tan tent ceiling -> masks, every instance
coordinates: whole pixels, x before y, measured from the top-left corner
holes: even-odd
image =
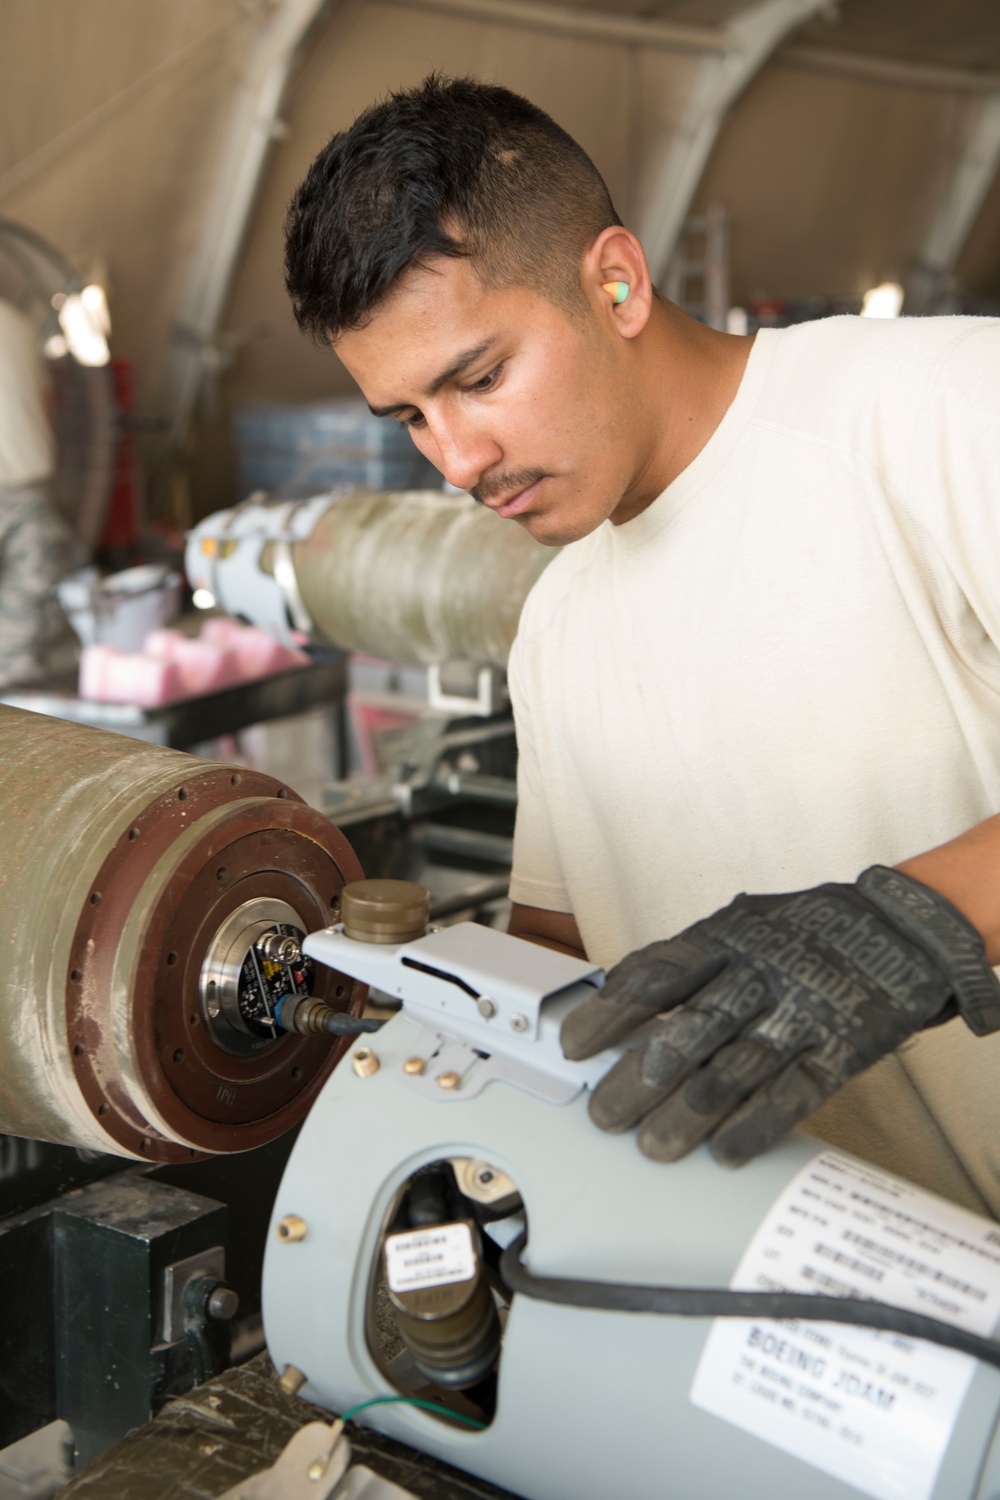
[[[6,0],[0,11],[0,212],[48,237],[82,272],[97,266],[110,278],[115,350],[135,362],[143,412],[169,418],[193,389],[212,398],[185,441],[197,509],[229,502],[235,481],[227,428],[231,407],[255,398],[307,399],[350,387],[334,357],[312,350],[291,324],[280,280],[282,207],[317,149],[375,96],[417,81],[432,68],[496,79],[534,98],[578,138],[604,172],[622,214],[665,254],[682,213],[720,201],[730,213],[732,298],[857,297],[873,281],[891,276],[914,285],[928,268],[974,302],[1000,298],[1000,7],[995,0],[762,0],[752,7],[740,0],[588,0],[560,8],[560,0],[82,0]],[[261,46],[298,10],[302,43],[277,94],[273,45],[266,77]],[[716,115],[692,114],[707,80],[715,89]],[[743,28],[732,53],[704,49],[733,27]],[[702,159],[691,148],[693,118],[707,141]],[[736,72],[719,86],[718,62],[725,55]]]

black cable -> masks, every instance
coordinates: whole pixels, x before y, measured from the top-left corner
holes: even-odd
[[[521,1256],[527,1237],[524,1232],[504,1251],[500,1264],[501,1276],[512,1291],[537,1300],[588,1309],[687,1317],[763,1318],[781,1320],[796,1319],[840,1323],[888,1331],[955,1349],[1000,1369],[1000,1344],[943,1321],[876,1301],[808,1293],[776,1292],[749,1292],[710,1288],[654,1286],[535,1275],[522,1264]]]
[[[347,1013],[330,1011],[323,1019],[323,1029],[328,1035],[353,1036],[376,1032],[386,1023],[381,1018],[366,1018],[356,1017]]]

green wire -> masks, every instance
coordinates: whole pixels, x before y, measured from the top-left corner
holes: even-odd
[[[407,1396],[397,1395],[372,1398],[357,1404],[341,1414],[341,1420],[345,1423],[354,1419],[356,1415],[370,1407],[386,1404],[405,1403],[426,1410],[444,1415],[454,1420],[465,1424],[477,1430],[485,1430],[486,1424],[456,1412],[440,1404]]]

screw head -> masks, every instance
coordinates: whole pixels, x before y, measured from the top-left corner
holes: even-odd
[[[494,1173],[492,1169],[488,1168],[484,1168],[479,1171],[477,1175],[477,1181],[482,1185],[487,1185],[494,1180]]]
[[[403,1072],[409,1075],[414,1076],[423,1074],[426,1066],[424,1059],[414,1056],[406,1059],[403,1064]]]
[[[455,1091],[460,1085],[460,1076],[455,1071],[446,1071],[438,1076],[437,1081],[438,1087],[447,1091]]]
[[[523,1033],[528,1030],[530,1024],[528,1018],[524,1015],[519,1013],[512,1016],[510,1024],[512,1030],[517,1033]]]
[[[295,1214],[290,1214],[283,1217],[276,1227],[276,1232],[279,1239],[287,1243],[299,1242],[305,1238],[307,1233],[307,1224],[301,1217]]]
[[[370,1048],[363,1047],[357,1049],[352,1055],[352,1067],[355,1074],[360,1078],[367,1078],[373,1076],[378,1070],[380,1065],[378,1057]]]
[[[477,1002],[477,1010],[479,1014],[483,1019],[488,1020],[492,1019],[497,1013],[497,1007],[494,1001],[488,997],[482,995]]]
[[[239,1308],[239,1295],[233,1288],[224,1283],[220,1283],[214,1288],[209,1297],[206,1306],[207,1315],[214,1321],[229,1321],[234,1318]]]
[[[217,1000],[209,1000],[206,1006],[207,1013],[212,1020],[217,1019],[221,1013],[221,1003]]]

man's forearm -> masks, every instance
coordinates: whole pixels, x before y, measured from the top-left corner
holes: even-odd
[[[579,930],[572,914],[555,912],[514,903],[508,930],[511,935],[581,958],[587,958]]]
[[[900,863],[898,867],[902,872],[936,891],[952,903],[983,936],[989,963],[1000,965],[1000,815],[995,815],[943,845]]]

